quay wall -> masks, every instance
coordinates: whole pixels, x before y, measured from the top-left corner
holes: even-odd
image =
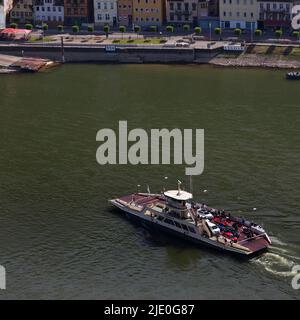
[[[69,46],[64,48],[64,56],[65,62],[91,62],[114,63],[208,63],[218,52],[218,50],[202,50],[190,48],[157,48],[117,47],[115,51],[106,51],[105,47],[97,47]],[[31,45],[3,46],[0,46],[0,53],[5,54],[19,56],[44,58],[56,61],[62,61],[62,50],[60,46],[45,46]]]

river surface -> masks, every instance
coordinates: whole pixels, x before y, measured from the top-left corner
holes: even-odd
[[[283,71],[214,68],[206,66],[128,65],[79,65],[65,65],[47,73],[0,76],[0,264],[6,268],[6,290],[0,290],[0,299],[195,299],[299,299],[300,291],[292,288],[293,266],[300,264],[300,212],[299,208],[300,172],[300,83],[285,80]],[[247,261],[149,232],[124,218],[120,212],[111,209],[108,199],[136,191],[138,183],[144,191],[148,183],[152,192],[161,191],[163,187],[174,189],[178,178],[189,188],[183,165],[115,165],[99,166],[95,156],[99,144],[96,140],[96,132],[103,127],[117,130],[119,120],[127,120],[129,129],[138,128],[205,128],[205,168],[203,174],[192,179],[195,199],[256,221],[264,226],[273,240],[273,247],[267,253]]]

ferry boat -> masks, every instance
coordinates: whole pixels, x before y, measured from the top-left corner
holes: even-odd
[[[300,80],[300,72],[288,72],[286,75],[286,79],[291,80]]]
[[[194,202],[192,194],[181,189],[179,180],[177,190],[171,190],[158,194],[145,193],[138,192],[133,194],[110,200],[109,200],[112,205],[122,210],[128,217],[136,220],[146,227],[150,227],[166,233],[170,233],[177,236],[201,245],[207,246],[224,251],[243,256],[252,256],[265,250],[271,245],[271,240],[263,228],[259,225],[239,217],[234,217],[228,212],[209,207],[206,204]]]

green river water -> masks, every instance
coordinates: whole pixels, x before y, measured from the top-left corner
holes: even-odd
[[[0,298],[79,299],[139,299],[230,299],[234,298],[257,299],[299,299],[299,291],[292,288],[293,266],[300,264],[300,212],[299,208],[300,170],[300,82],[288,82],[283,71],[214,68],[206,66],[146,65],[108,65],[77,64],[63,66],[45,73],[0,76],[0,264],[6,268],[7,290],[0,290]],[[138,183],[145,191],[147,183],[153,192],[162,190],[163,185],[174,190],[178,178],[188,187],[188,181],[184,172],[185,165],[115,165],[99,166],[95,156],[99,144],[96,140],[96,132],[102,128],[118,129],[118,120],[127,120],[129,129],[136,128],[203,128],[205,132],[205,168],[203,174],[192,179],[195,199],[256,221],[263,225],[273,239],[273,246],[267,253],[247,261],[149,232],[125,219],[108,205],[108,199],[134,192]],[[170,177],[164,182],[163,176]]]

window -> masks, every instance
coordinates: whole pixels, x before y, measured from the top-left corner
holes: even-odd
[[[192,3],[192,10],[195,11],[197,10],[197,6],[196,3]]]
[[[183,224],[181,225],[184,230],[188,231],[188,229],[186,225]]]
[[[110,4],[111,10],[115,9],[114,8],[114,3],[112,1]]]
[[[226,11],[224,11],[223,14],[224,17],[226,17]]]
[[[105,14],[105,19],[108,20],[110,19],[110,15],[108,14],[109,13]]]
[[[97,15],[97,20],[100,21],[102,20],[102,15],[100,14]]]
[[[181,224],[175,221],[174,222],[176,227],[180,228],[181,230]]]
[[[245,13],[244,11],[244,17],[248,16],[247,15],[246,11]]]
[[[101,9],[101,2],[98,2],[97,5],[97,9]]]
[[[107,10],[107,4],[108,3],[104,2],[104,9]]]
[[[189,231],[193,233],[196,233],[194,228],[189,226],[188,227]]]
[[[167,218],[163,221],[166,223],[173,225],[173,221],[170,219]]]

